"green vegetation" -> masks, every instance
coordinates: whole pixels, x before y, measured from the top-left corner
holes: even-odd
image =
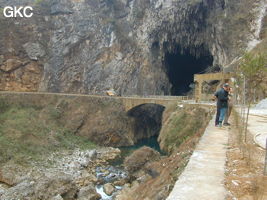
[[[238,89],[243,91],[239,91],[239,93],[244,91],[246,95],[243,95],[245,102],[250,103],[258,98],[255,92],[257,89],[257,93],[261,92],[265,97],[266,89],[267,65],[267,54],[250,52],[251,53],[245,53],[239,64],[238,69],[236,72],[237,88]],[[245,92],[244,90],[245,87]]]
[[[256,100],[260,100],[259,96],[259,92],[260,93],[264,94],[261,96],[265,97],[266,95],[266,88],[267,66],[267,54],[258,53],[250,52],[251,53],[246,53],[243,57],[239,65],[238,69],[236,73],[236,86],[238,94],[241,94],[242,102],[243,106],[247,107],[246,118],[246,120],[244,120],[244,133],[245,143],[247,139],[247,134],[248,118],[251,105],[254,101],[254,104]]]
[[[9,104],[4,100],[1,98],[0,99],[0,112],[2,113],[8,109],[9,108]]]
[[[94,144],[84,138],[75,135],[64,127],[58,120],[61,116],[60,112],[52,106],[44,109],[38,109],[33,107],[29,107],[17,105],[10,105],[0,98],[0,163],[4,163],[10,160],[20,163],[26,163],[31,160],[38,161],[56,151],[68,150],[72,150],[76,148],[85,149],[90,149],[95,148]]]
[[[171,114],[164,124],[164,127],[161,129],[165,132],[161,135],[164,135],[164,140],[163,138],[165,148],[164,150],[170,153],[192,136],[201,132],[202,131],[200,130],[205,128],[207,123],[210,119],[210,117],[208,113],[205,109],[201,108],[191,108],[187,109],[181,108],[183,109],[176,109],[176,111]]]
[[[172,119],[171,120],[170,125],[171,127],[168,133],[168,135],[166,139],[167,145],[168,147],[173,146],[177,147],[181,145],[187,138],[195,133],[200,125],[201,125],[200,121],[196,119],[192,120],[191,117],[192,116],[188,116],[186,113],[180,113],[182,114],[178,114]],[[191,126],[186,125],[189,121],[187,120],[190,120],[193,124],[189,125]]]

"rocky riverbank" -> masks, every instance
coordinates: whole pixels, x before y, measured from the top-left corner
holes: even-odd
[[[126,158],[121,158],[121,150],[110,147],[97,147],[91,140],[104,146],[111,145],[118,145],[131,146],[134,142],[134,131],[126,132],[136,126],[128,126],[131,122],[131,117],[127,113],[118,99],[106,98],[93,98],[89,97],[36,94],[32,95],[12,95],[1,95],[0,104],[1,113],[0,140],[1,163],[0,168],[0,198],[5,200],[18,199],[77,199],[81,200],[86,199],[146,199],[165,198],[169,193],[173,184],[186,164],[197,142],[204,130],[209,119],[212,109],[195,105],[170,105],[160,112],[162,116],[153,121],[153,116],[157,116],[155,112],[147,116],[149,120],[142,120],[146,122],[162,122],[157,129],[158,139],[162,150],[169,154],[163,155],[148,147],[137,146],[140,147]],[[147,111],[142,107],[139,112],[137,108],[135,118]],[[138,139],[147,133],[143,124],[143,131],[138,135]],[[115,136],[124,139],[113,140]],[[118,161],[124,164],[118,166]],[[154,110],[150,106],[148,110]]]
[[[100,170],[107,166],[109,161],[117,158],[120,154],[120,149],[111,148],[104,148],[82,151],[78,149],[71,151],[66,151],[58,153],[55,153],[39,162],[34,162],[28,167],[10,162],[3,165],[0,170],[0,184],[1,182],[0,198],[5,200],[18,199],[65,199],[63,200],[71,199],[86,200],[100,199],[101,197],[96,190],[96,186],[103,183],[103,176],[98,175]],[[111,172],[105,169],[106,176],[112,176]],[[120,180],[127,177],[127,175],[116,178]]]

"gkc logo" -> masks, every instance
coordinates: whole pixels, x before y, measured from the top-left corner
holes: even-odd
[[[3,9],[3,13],[6,18],[20,17],[22,18],[24,17],[29,18],[33,16],[33,8],[31,6],[27,6],[23,7],[24,6],[17,7],[15,6],[11,7],[13,6],[8,6]]]

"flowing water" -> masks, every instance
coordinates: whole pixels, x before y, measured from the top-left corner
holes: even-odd
[[[96,170],[96,176],[100,183],[102,184],[98,184],[96,187],[96,191],[100,194],[102,198],[100,199],[105,200],[110,200],[116,195],[118,191],[122,189],[122,187],[120,186],[115,186],[115,189],[112,195],[109,195],[104,192],[104,185],[107,183],[113,183],[120,180],[126,179],[128,178],[128,174],[121,168],[123,167],[115,166],[109,166],[105,167],[97,167]]]
[[[160,149],[160,147],[157,141],[157,136],[154,136],[154,137],[143,139],[139,141],[133,146],[126,147],[122,147],[120,148],[121,152],[121,157],[115,161],[110,163],[110,166],[104,167],[100,167],[96,168],[96,175],[98,180],[102,183],[96,186],[96,191],[102,196],[101,200],[112,200],[115,195],[119,191],[124,187],[121,186],[115,186],[115,191],[111,196],[107,195],[104,191],[104,184],[108,183],[112,183],[117,180],[125,179],[129,178],[127,172],[123,170],[122,163],[123,165],[123,160],[128,156],[134,151],[144,146],[146,146],[150,147],[154,149],[162,154],[164,154]]]

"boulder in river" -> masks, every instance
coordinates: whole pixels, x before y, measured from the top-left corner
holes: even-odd
[[[111,196],[114,191],[115,191],[115,187],[110,183],[106,183],[108,184],[105,184],[103,188],[105,193],[110,196]]]
[[[160,158],[160,153],[149,147],[144,146],[144,147],[141,148],[135,151],[129,156],[125,159],[124,164],[125,169],[130,173],[134,173],[144,168],[147,163],[159,160]]]
[[[81,200],[97,200],[101,199],[101,198],[100,194],[97,193],[95,189],[95,186],[93,184],[89,184],[88,186],[81,188],[78,194],[78,198],[76,199]]]

